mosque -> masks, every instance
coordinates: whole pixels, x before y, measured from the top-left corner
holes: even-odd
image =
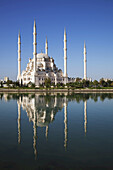
[[[61,83],[65,84],[70,82],[74,82],[77,80],[74,78],[69,78],[67,72],[67,43],[66,30],[64,30],[64,73],[63,75],[63,71],[57,67],[55,63],[53,58],[48,56],[48,45],[47,36],[46,38],[45,49],[45,53],[41,53],[43,52],[37,54],[37,36],[36,27],[36,23],[34,20],[33,37],[33,57],[32,59],[30,58],[26,68],[27,69],[21,72],[21,39],[20,34],[19,32],[18,39],[18,73],[17,80],[21,83],[25,85],[26,85],[31,82],[32,83],[34,83],[36,87],[38,87],[45,82],[46,79],[50,78],[51,82],[57,85],[57,83]],[[86,80],[86,48],[84,43],[84,77]]]

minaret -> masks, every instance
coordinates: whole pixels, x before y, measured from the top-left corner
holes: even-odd
[[[86,49],[85,40],[84,43],[84,79],[87,80],[87,64],[86,53]]]
[[[33,34],[34,40],[33,44],[34,52],[33,50],[34,62],[34,76],[36,72],[36,65],[37,51],[37,43],[36,34],[37,36],[36,29],[36,23],[34,19],[34,30]],[[35,77],[34,79],[34,84],[35,82]]]
[[[17,80],[19,80],[21,75],[21,40],[20,33],[19,31],[18,40],[18,73]]]
[[[66,29],[64,29],[64,77],[67,77],[67,42],[66,33]]]
[[[67,148],[67,104],[65,100],[64,107],[64,127],[65,125],[64,132],[64,137],[65,135],[64,142],[65,151]]]
[[[45,52],[48,56],[48,45],[47,36],[46,38],[45,48]]]
[[[84,129],[86,135],[87,129],[87,101],[85,99],[84,106]]]

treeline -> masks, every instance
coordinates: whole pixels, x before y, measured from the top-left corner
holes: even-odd
[[[113,81],[109,80],[105,81],[102,77],[100,80],[101,81],[93,80],[95,81],[84,80],[83,78],[83,80],[80,78],[76,78],[76,81],[74,82],[67,83],[66,85],[62,83],[57,83],[57,85],[54,84],[56,83],[52,83],[50,79],[51,78],[49,78],[45,80],[45,83],[40,85],[40,87],[41,87],[45,88],[43,87],[49,88],[53,87],[58,88],[96,88],[109,87],[113,87]]]
[[[46,78],[44,83],[39,85],[39,88],[56,88],[60,89],[65,88],[70,88],[74,89],[79,88],[98,88],[96,89],[103,88],[113,88],[113,81],[109,80],[105,81],[104,77],[103,79],[102,77],[99,81],[95,80],[94,81],[84,80],[83,78],[83,80],[80,78],[76,78],[76,81],[74,82],[67,83],[66,85],[62,83],[57,83],[55,86],[55,83],[51,82],[51,80],[49,77],[47,80]],[[19,82],[17,81],[8,80],[5,84],[2,81],[0,85],[2,86],[0,87],[2,87],[19,88],[17,87],[21,88],[35,88],[35,84],[31,82],[30,81],[27,85],[19,84]]]
[[[99,80],[101,81],[93,80],[95,81],[83,80],[85,79],[81,80],[79,78],[75,80],[77,81],[72,83],[69,83],[65,84],[69,87],[80,88],[96,88],[109,87],[113,87],[113,81],[109,80],[105,81],[102,77],[102,79]]]

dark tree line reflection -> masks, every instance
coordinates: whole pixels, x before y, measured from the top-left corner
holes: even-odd
[[[56,98],[61,98],[65,96],[67,96],[65,97],[69,100],[67,101],[73,101],[73,100],[77,102],[78,103],[82,101],[85,101],[91,99],[95,101],[93,102],[97,102],[100,98],[101,101],[104,101],[106,99],[113,99],[113,93],[42,93],[41,92],[40,97],[44,96],[46,102],[48,102],[53,98],[56,96],[58,97]],[[5,101],[8,101],[12,99],[14,100],[18,100],[21,96],[22,99],[23,95],[25,98],[25,96],[30,98],[30,99],[35,97],[36,94],[32,94],[24,93],[25,94],[19,93],[6,93],[8,94],[4,93],[0,93],[0,99],[1,101],[4,97]]]

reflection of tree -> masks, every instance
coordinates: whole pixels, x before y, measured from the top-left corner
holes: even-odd
[[[45,97],[45,101],[48,102],[50,102],[52,97],[54,97],[49,95],[51,94],[47,94]]]
[[[55,94],[55,93],[51,95],[51,93],[46,93],[39,95],[42,100],[45,100],[46,103],[51,103],[51,101],[55,99],[55,95],[57,98],[57,99],[61,99],[59,100],[63,99],[63,98],[65,95],[68,101],[73,101],[73,100],[77,102],[78,104],[81,101],[83,101],[91,99],[92,99],[96,102],[97,102],[99,97],[101,101],[103,101],[107,98],[108,99],[113,99],[113,93],[70,93],[72,94],[68,93],[61,93],[61,94],[59,93]],[[0,95],[0,99],[2,99],[4,97],[6,101],[8,101],[12,99],[14,100],[18,100],[20,96],[21,97],[23,101],[23,97],[29,97],[29,99],[33,99],[36,95],[35,93],[31,94],[25,93],[24,94],[20,93],[16,94],[18,93],[4,93],[6,94],[1,93]]]
[[[103,101],[105,100],[106,96],[106,94],[100,94],[100,100]]]
[[[2,92],[0,95],[0,99],[2,100],[4,94]]]

